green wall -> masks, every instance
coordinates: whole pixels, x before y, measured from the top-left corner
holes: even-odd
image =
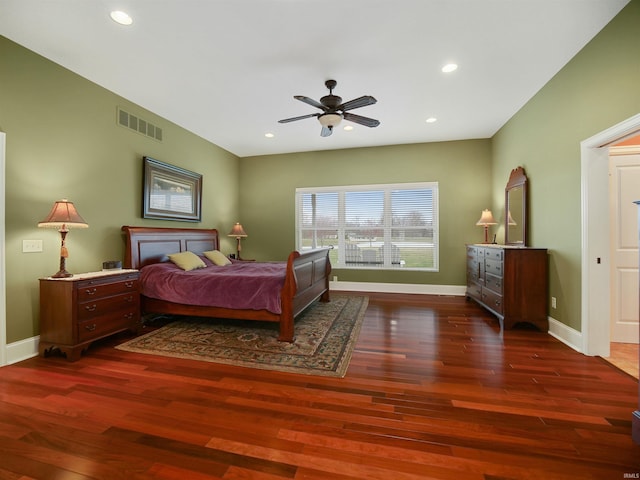
[[[508,178],[510,170],[517,165],[523,165],[530,181],[530,245],[538,247],[547,247],[550,251],[550,296],[556,297],[558,308],[550,310],[550,316],[581,332],[581,165],[580,142],[640,112],[640,0],[632,0],[613,20],[492,138],[494,205],[498,211],[504,210],[504,192],[501,188]],[[607,223],[598,228],[609,229]]]
[[[409,271],[381,271],[334,269],[334,274],[344,281],[452,285],[465,285],[466,257],[464,244],[483,241],[483,230],[475,225],[483,208],[489,208],[491,201],[491,148],[489,140],[469,140],[465,141],[404,145],[250,157],[241,159],[241,216],[243,225],[249,236],[242,244],[246,258],[271,259],[284,259],[295,246],[295,210],[294,197],[296,187],[328,186],[437,181],[439,185],[440,270],[436,273]]]
[[[104,260],[123,258],[124,241],[119,227],[123,225],[214,227],[226,233],[238,216],[238,158],[228,152],[30,51],[0,36],[0,130],[6,133],[6,243],[7,343],[38,335],[39,297],[38,279],[55,273],[58,269],[60,234],[55,230],[37,228],[37,223],[46,216],[55,200],[66,198],[74,202],[79,212],[89,225],[89,229],[71,230],[67,238],[69,253],[67,269],[72,272],[99,271]],[[203,174],[202,222],[196,223],[145,220],[141,218],[142,159],[146,155]],[[116,124],[116,110],[118,106],[163,128],[163,142],[158,142]],[[40,253],[22,253],[23,239],[43,239],[45,249]],[[223,239],[225,248],[232,249],[232,242],[225,235]]]

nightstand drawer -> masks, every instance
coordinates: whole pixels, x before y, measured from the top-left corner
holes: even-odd
[[[133,307],[138,308],[139,300],[139,295],[132,293],[127,293],[114,296],[102,298],[98,298],[94,301],[85,302],[78,304],[78,320],[81,321],[98,316],[99,316],[122,309],[130,309]]]
[[[78,286],[78,301],[83,302],[91,300],[96,298],[109,296],[132,291],[138,291],[138,281],[136,277],[131,276],[129,277],[118,277],[117,281],[105,279],[99,280],[82,281]]]
[[[130,309],[128,310],[123,310],[119,312],[111,313],[101,317],[97,317],[78,323],[78,336],[79,342],[83,342],[109,335],[113,332],[126,329],[130,327],[132,321],[137,320],[137,310]]]

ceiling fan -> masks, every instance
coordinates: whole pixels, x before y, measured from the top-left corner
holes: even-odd
[[[279,123],[285,123],[313,117],[317,117],[322,126],[321,136],[326,137],[331,135],[334,127],[338,125],[342,119],[369,127],[376,127],[381,123],[377,120],[347,112],[353,109],[375,104],[378,101],[373,97],[367,95],[342,103],[342,98],[331,93],[338,83],[334,80],[326,80],[325,85],[329,90],[329,95],[323,96],[319,102],[308,97],[299,95],[294,96],[294,98],[322,110],[322,112],[279,120]]]

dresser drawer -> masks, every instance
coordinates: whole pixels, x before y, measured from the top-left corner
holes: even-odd
[[[503,293],[503,279],[501,276],[497,276],[487,273],[485,277],[485,281],[484,284],[486,288],[500,295],[504,294]]]
[[[488,274],[492,274],[496,276],[503,276],[503,265],[502,261],[489,258],[485,258],[485,272]]]
[[[503,314],[503,297],[500,295],[486,288],[482,288],[482,300],[485,305],[499,314]]]
[[[467,271],[467,283],[479,283],[479,272],[476,263],[475,267],[471,266],[468,266]]]
[[[482,299],[482,286],[476,283],[468,283],[466,292],[467,296],[473,297],[479,301],[483,300]]]
[[[131,292],[133,291],[138,292],[139,286],[137,276],[122,276],[117,278],[94,280],[87,280],[79,283],[77,292],[78,298],[78,302],[85,302],[97,298],[115,295],[121,293]]]
[[[502,249],[492,248],[486,248],[484,249],[485,253],[485,258],[487,259],[496,260],[501,262],[503,259],[503,251]]]

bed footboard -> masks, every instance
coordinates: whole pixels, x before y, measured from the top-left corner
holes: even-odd
[[[281,293],[282,309],[279,340],[291,342],[294,336],[294,318],[318,298],[324,302],[330,301],[329,284],[331,269],[329,254],[331,248],[327,247],[308,251],[301,253],[297,251],[292,252],[288,257],[285,283]]]

